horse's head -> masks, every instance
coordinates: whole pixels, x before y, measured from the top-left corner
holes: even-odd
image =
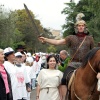
[[[89,65],[95,73],[96,73],[100,72],[100,47],[96,47],[94,48],[87,53],[87,54],[83,60],[82,67],[85,67],[88,63]]]

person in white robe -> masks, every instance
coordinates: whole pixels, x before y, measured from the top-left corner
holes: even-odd
[[[36,97],[36,100],[62,100],[61,90],[60,86],[62,77],[63,77],[63,73],[60,71],[56,69],[57,61],[56,57],[54,55],[50,55],[49,57],[48,55],[47,62],[47,68],[49,69],[42,69],[38,75],[37,80],[37,90],[36,95],[37,93]]]

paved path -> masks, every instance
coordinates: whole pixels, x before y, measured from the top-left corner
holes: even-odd
[[[34,89],[33,91],[32,89],[31,96],[31,100],[36,100],[36,89]]]

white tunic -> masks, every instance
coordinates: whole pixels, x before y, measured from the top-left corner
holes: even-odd
[[[54,69],[56,70],[46,69],[42,69],[39,74],[37,78],[38,84],[39,84],[41,89],[40,92],[39,96],[39,100],[60,100],[60,97],[58,87],[61,83],[61,81],[63,74],[61,71]]]

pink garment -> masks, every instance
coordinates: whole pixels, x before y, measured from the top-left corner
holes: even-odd
[[[35,67],[35,73],[38,69],[38,65],[39,66],[37,61]]]
[[[7,78],[7,74],[5,70],[3,65],[0,65],[0,72],[4,81],[5,86],[6,90],[6,94],[10,92],[10,91]]]

